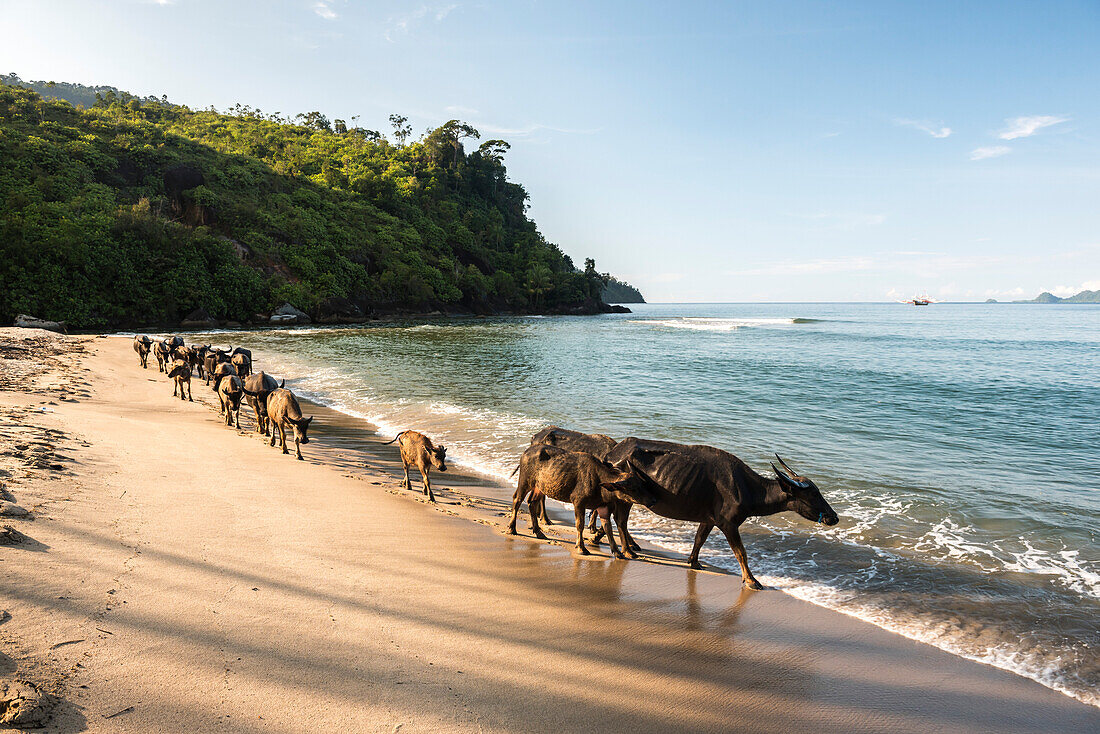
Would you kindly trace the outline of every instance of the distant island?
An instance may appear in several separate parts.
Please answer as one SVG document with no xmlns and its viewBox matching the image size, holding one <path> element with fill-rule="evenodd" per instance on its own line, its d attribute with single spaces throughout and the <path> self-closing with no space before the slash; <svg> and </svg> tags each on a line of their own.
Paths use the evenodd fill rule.
<svg viewBox="0 0 1100 734">
<path fill-rule="evenodd" d="M 1056 296 L 1049 292 L 1044 292 L 1035 298 L 1027 300 L 1015 300 L 1010 303 L 1054 304 L 1064 303 L 1077 304 L 1100 304 L 1100 290 L 1084 290 L 1074 295 L 1064 298 Z M 985 303 L 998 303 L 997 299 L 988 299 Z"/>
</svg>

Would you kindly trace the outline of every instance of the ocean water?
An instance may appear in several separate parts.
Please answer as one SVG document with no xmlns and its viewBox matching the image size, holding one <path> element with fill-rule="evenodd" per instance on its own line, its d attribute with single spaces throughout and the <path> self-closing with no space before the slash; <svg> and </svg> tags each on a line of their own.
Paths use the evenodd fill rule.
<svg viewBox="0 0 1100 734">
<path fill-rule="evenodd" d="M 1019 673 L 1090 704 L 1100 705 L 1100 306 L 939 304 L 924 308 L 893 304 L 639 305 L 633 314 L 586 317 L 467 319 L 385 323 L 362 328 L 297 328 L 240 335 L 264 367 L 307 396 L 373 422 L 386 436 L 414 426 L 446 444 L 451 460 L 497 478 L 507 478 L 532 434 L 549 423 L 592 432 L 716 445 L 738 455 L 763 472 L 776 452 L 816 482 L 842 519 L 836 528 L 817 527 L 791 513 L 748 521 L 743 530 L 753 572 L 767 585 L 957 654 Z M 636 509 L 631 524 L 638 535 L 669 549 L 689 552 L 695 528 Z M 718 532 L 703 550 L 707 562 L 737 570 L 737 563 Z"/>
</svg>

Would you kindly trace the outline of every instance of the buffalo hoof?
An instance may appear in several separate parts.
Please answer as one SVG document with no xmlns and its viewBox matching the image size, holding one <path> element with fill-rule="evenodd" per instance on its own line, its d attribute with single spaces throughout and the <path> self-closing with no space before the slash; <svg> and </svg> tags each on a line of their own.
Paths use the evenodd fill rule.
<svg viewBox="0 0 1100 734">
<path fill-rule="evenodd" d="M 538 532 L 535 532 L 535 537 L 541 540 L 547 540 L 549 539 L 545 534 L 540 531 L 536 531 Z M 585 552 L 587 551 L 582 551 Z"/>
<path fill-rule="evenodd" d="M 764 587 L 755 579 L 749 580 L 743 580 L 743 587 L 753 590 L 763 590 Z"/>
<path fill-rule="evenodd" d="M 702 570 L 702 566 L 697 560 L 689 561 L 689 567 L 694 570 Z"/>
<path fill-rule="evenodd" d="M 621 552 L 616 552 L 614 553 L 614 557 L 619 560 L 626 560 L 626 556 Z"/>
<path fill-rule="evenodd" d="M 639 557 L 637 553 L 629 549 L 625 551 L 625 556 L 633 561 Z"/>
<path fill-rule="evenodd" d="M 579 547 L 578 549 L 577 547 L 577 552 L 582 555 L 589 555 L 591 554 L 586 547 Z"/>
<path fill-rule="evenodd" d="M 518 534 L 516 528 L 513 526 L 509 526 L 506 531 L 506 534 L 514 536 Z"/>
</svg>

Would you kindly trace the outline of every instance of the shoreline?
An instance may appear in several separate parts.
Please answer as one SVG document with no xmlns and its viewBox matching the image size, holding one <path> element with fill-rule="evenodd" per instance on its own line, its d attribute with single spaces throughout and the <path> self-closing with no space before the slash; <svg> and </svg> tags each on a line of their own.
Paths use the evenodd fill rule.
<svg viewBox="0 0 1100 734">
<path fill-rule="evenodd" d="M 11 521 L 29 542 L 0 548 L 10 588 L 1 598 L 2 673 L 54 684 L 61 703 L 50 731 L 180 730 L 305 731 L 323 726 L 378 731 L 467 730 L 718 730 L 783 731 L 808 726 L 825 731 L 1082 731 L 1100 724 L 1100 711 L 1032 681 L 916 643 L 850 617 L 776 592 L 741 592 L 735 576 L 686 570 L 682 556 L 646 549 L 646 561 L 610 561 L 603 545 L 588 559 L 571 554 L 572 528 L 555 525 L 556 544 L 500 532 L 509 488 L 461 470 L 431 474 L 441 505 L 432 513 L 419 494 L 397 487 L 402 473 L 396 451 L 359 420 L 322 406 L 301 463 L 256 439 L 248 407 L 243 432 L 220 425 L 209 388 L 194 380 L 195 404 L 171 398 L 171 383 L 155 370 L 140 370 L 127 340 L 74 338 L 90 352 L 66 378 L 87 386 L 61 394 L 0 391 L 0 408 L 25 410 L 19 423 L 48 429 L 65 470 L 33 469 L 4 478 L 11 493 L 35 518 Z"/>
</svg>

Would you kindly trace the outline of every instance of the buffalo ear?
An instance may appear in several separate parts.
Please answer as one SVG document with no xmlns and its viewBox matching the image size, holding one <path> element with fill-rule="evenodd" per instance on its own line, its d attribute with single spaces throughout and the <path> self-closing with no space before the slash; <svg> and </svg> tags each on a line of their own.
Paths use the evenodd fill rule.
<svg viewBox="0 0 1100 734">
<path fill-rule="evenodd" d="M 304 421 L 304 422 L 306 426 L 310 425 L 314 417 L 312 416 L 311 416 Z"/>
</svg>

